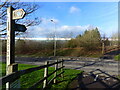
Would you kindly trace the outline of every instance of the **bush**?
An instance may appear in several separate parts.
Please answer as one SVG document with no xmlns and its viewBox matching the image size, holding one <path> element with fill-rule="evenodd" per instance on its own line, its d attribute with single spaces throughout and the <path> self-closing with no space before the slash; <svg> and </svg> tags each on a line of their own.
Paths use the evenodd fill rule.
<svg viewBox="0 0 120 90">
<path fill-rule="evenodd" d="M 120 61 L 120 53 L 119 55 L 117 55 L 113 58 L 118 61 L 119 59 Z"/>
</svg>

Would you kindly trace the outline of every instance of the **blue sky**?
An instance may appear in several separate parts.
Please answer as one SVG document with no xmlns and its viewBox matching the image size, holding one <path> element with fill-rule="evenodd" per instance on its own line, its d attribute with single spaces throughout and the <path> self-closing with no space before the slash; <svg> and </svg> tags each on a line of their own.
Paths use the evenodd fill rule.
<svg viewBox="0 0 120 90">
<path fill-rule="evenodd" d="M 31 19 L 34 15 L 36 17 L 40 17 L 38 18 L 43 20 L 42 21 L 40 25 L 33 27 L 29 28 L 28 31 L 29 36 L 34 37 L 48 37 L 54 33 L 55 27 L 54 23 L 50 22 L 51 18 L 52 19 L 55 21 L 56 25 L 56 32 L 57 36 L 63 37 L 66 36 L 75 36 L 79 34 L 82 34 L 86 29 L 90 29 L 93 28 L 98 27 L 101 34 L 102 35 L 104 34 L 109 37 L 113 34 L 111 33 L 116 33 L 118 30 L 118 3 L 116 2 L 35 2 L 31 4 L 39 4 L 40 6 L 40 7 L 34 14 L 33 12 Z"/>
</svg>

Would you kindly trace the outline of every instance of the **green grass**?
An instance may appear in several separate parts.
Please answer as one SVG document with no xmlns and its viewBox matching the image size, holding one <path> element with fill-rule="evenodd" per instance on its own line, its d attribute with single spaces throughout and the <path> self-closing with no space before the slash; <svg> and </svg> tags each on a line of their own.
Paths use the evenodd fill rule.
<svg viewBox="0 0 120 90">
<path fill-rule="evenodd" d="M 120 53 L 119 55 L 117 55 L 113 58 L 118 61 L 119 59 L 120 61 Z"/>
<path fill-rule="evenodd" d="M 120 74 L 116 77 L 119 79 L 120 79 Z"/>
<path fill-rule="evenodd" d="M 60 82 L 60 83 L 53 85 L 52 86 L 51 90 L 53 90 L 55 88 L 61 88 L 62 90 L 66 90 L 68 85 L 69 85 L 74 78 L 76 78 L 77 74 L 79 74 L 83 71 L 77 70 L 67 69 L 63 70 L 65 71 L 64 75 L 64 79 L 61 80 L 61 77 L 57 78 L 58 82 Z"/>
<path fill-rule="evenodd" d="M 0 62 L 0 77 L 4 76 L 6 71 L 6 64 Z"/>
<path fill-rule="evenodd" d="M 65 73 L 64 74 L 64 78 L 63 79 L 60 77 L 57 78 L 57 84 L 55 84 L 49 85 L 49 90 L 51 89 L 51 90 L 55 88 L 57 88 L 66 89 L 69 84 L 77 75 L 78 74 L 82 72 L 83 71 L 78 70 L 66 69 L 64 69 Z M 44 72 L 43 68 L 42 70 L 35 71 L 31 73 L 27 74 L 24 75 L 20 77 L 21 87 L 22 88 L 27 88 L 31 86 L 35 83 L 42 78 L 43 78 Z M 31 65 L 23 64 L 19 64 L 18 67 L 19 70 L 22 70 L 34 67 L 37 67 L 37 65 Z M 5 63 L 0 63 L 1 68 L 2 66 L 1 72 L 2 70 L 1 76 L 4 76 L 6 71 L 5 70 L 5 65 L 6 67 Z M 54 69 L 53 67 L 49 67 L 49 73 L 50 73 L 55 70 Z M 37 87 L 42 88 L 42 84 Z M 52 77 L 53 79 L 53 74 L 49 79 L 49 81 Z"/>
</svg>

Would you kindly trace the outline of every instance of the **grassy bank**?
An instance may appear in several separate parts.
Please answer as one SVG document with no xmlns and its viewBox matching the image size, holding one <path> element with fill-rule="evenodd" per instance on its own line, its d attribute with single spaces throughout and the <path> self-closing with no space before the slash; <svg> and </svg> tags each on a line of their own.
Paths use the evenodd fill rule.
<svg viewBox="0 0 120 90">
<path fill-rule="evenodd" d="M 64 69 L 65 73 L 64 74 L 64 79 L 61 79 L 61 77 L 58 77 L 57 80 L 57 84 L 51 85 L 49 86 L 49 90 L 51 89 L 51 90 L 55 88 L 59 88 L 66 89 L 68 85 L 77 75 L 78 74 L 82 72 L 83 71 L 78 70 L 66 69 Z M 42 78 L 44 74 L 44 70 L 43 69 L 41 70 L 35 71 L 31 73 L 27 74 L 24 75 L 20 77 L 21 87 L 22 88 L 28 88 L 29 87 Z M 31 65 L 23 64 L 19 64 L 18 66 L 19 70 L 28 69 L 28 68 L 37 67 L 37 65 Z M 0 75 L 3 76 L 5 75 L 5 65 L 6 67 L 5 63 L 0 63 L 1 68 L 2 66 L 1 71 L 2 71 Z M 49 73 L 51 73 L 54 69 L 55 68 L 51 67 L 49 69 Z M 38 88 L 42 88 L 42 84 L 38 86 Z M 49 79 L 53 77 L 52 75 Z"/>
<path fill-rule="evenodd" d="M 58 56 L 73 56 L 78 57 L 82 56 L 87 57 L 99 57 L 102 55 L 99 53 L 102 53 L 98 50 L 87 50 L 83 48 L 66 48 L 64 49 L 58 50 L 57 53 Z"/>
<path fill-rule="evenodd" d="M 94 50 L 88 50 L 90 51 L 86 50 L 85 50 L 82 48 L 65 48 L 63 49 L 57 49 L 56 52 L 56 56 L 64 56 L 77 57 L 83 56 L 84 57 L 101 57 L 101 51 L 97 50 L 92 51 Z M 45 51 L 33 52 L 35 53 L 31 52 L 33 53 L 27 53 L 23 54 L 21 53 L 22 54 L 17 54 L 16 52 L 16 56 L 25 57 L 46 57 L 53 56 L 53 50 L 49 51 Z"/>
</svg>

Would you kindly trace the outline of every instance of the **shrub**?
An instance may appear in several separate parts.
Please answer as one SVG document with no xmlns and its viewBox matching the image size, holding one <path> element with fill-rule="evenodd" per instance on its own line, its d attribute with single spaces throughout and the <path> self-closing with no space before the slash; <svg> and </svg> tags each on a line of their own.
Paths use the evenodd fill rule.
<svg viewBox="0 0 120 90">
<path fill-rule="evenodd" d="M 120 61 L 120 53 L 119 55 L 117 55 L 113 58 L 118 61 L 119 59 Z"/>
</svg>

